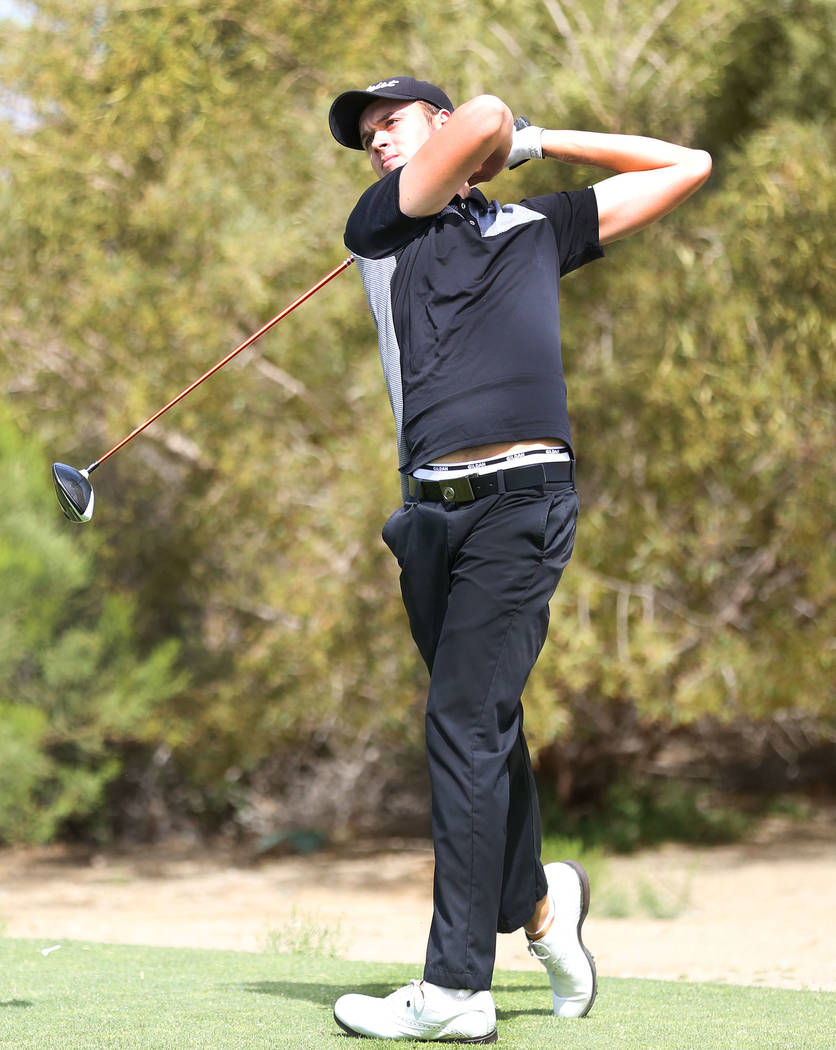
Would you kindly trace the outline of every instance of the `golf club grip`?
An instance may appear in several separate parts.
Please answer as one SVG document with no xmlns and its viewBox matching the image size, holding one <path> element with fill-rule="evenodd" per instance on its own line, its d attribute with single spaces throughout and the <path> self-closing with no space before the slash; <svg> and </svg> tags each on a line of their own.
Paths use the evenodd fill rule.
<svg viewBox="0 0 836 1050">
<path fill-rule="evenodd" d="M 354 257 L 351 255 L 265 324 L 216 364 L 140 425 L 86 469 L 89 474 L 202 383 L 254 342 L 354 262 Z"/>
</svg>

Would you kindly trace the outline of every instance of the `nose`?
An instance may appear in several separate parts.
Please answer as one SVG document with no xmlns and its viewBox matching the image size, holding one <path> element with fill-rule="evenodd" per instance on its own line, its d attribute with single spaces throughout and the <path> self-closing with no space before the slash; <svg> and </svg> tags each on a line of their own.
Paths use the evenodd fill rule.
<svg viewBox="0 0 836 1050">
<path fill-rule="evenodd" d="M 371 143 L 371 149 L 380 152 L 389 144 L 390 140 L 389 136 L 385 129 L 380 129 L 375 131 Z"/>
</svg>

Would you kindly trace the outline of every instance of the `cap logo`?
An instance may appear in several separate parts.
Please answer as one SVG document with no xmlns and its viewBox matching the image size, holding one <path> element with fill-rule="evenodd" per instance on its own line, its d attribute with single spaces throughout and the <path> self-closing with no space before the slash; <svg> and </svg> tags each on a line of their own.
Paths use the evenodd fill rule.
<svg viewBox="0 0 836 1050">
<path fill-rule="evenodd" d="M 370 92 L 389 87 L 395 86 L 400 82 L 397 80 L 390 80 L 369 85 L 366 90 Z"/>
</svg>

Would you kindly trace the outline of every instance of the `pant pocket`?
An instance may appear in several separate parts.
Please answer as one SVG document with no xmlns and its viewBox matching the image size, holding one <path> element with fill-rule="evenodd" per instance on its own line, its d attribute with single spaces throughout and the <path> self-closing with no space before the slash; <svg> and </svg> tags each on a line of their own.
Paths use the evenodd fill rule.
<svg viewBox="0 0 836 1050">
<path fill-rule="evenodd" d="M 568 564 L 573 550 L 579 505 L 578 495 L 574 489 L 565 488 L 561 491 L 552 493 L 550 501 L 543 519 L 542 542 L 541 548 L 544 560 L 551 562 L 555 567 L 561 570 Z"/>
<path fill-rule="evenodd" d="M 381 534 L 384 542 L 402 566 L 406 548 L 406 535 L 409 513 L 412 505 L 407 504 L 395 510 L 384 523 Z"/>
</svg>

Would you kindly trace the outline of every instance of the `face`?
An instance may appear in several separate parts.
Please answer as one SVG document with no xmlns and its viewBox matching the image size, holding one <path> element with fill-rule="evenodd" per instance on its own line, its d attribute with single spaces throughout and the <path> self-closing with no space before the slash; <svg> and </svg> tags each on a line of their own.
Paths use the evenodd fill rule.
<svg viewBox="0 0 836 1050">
<path fill-rule="evenodd" d="M 397 100 L 381 99 L 370 104 L 360 117 L 359 127 L 361 140 L 370 160 L 373 169 L 378 178 L 407 163 L 427 140 L 449 118 L 449 113 L 444 109 L 429 121 L 425 110 L 419 102 L 402 103 Z"/>
</svg>

